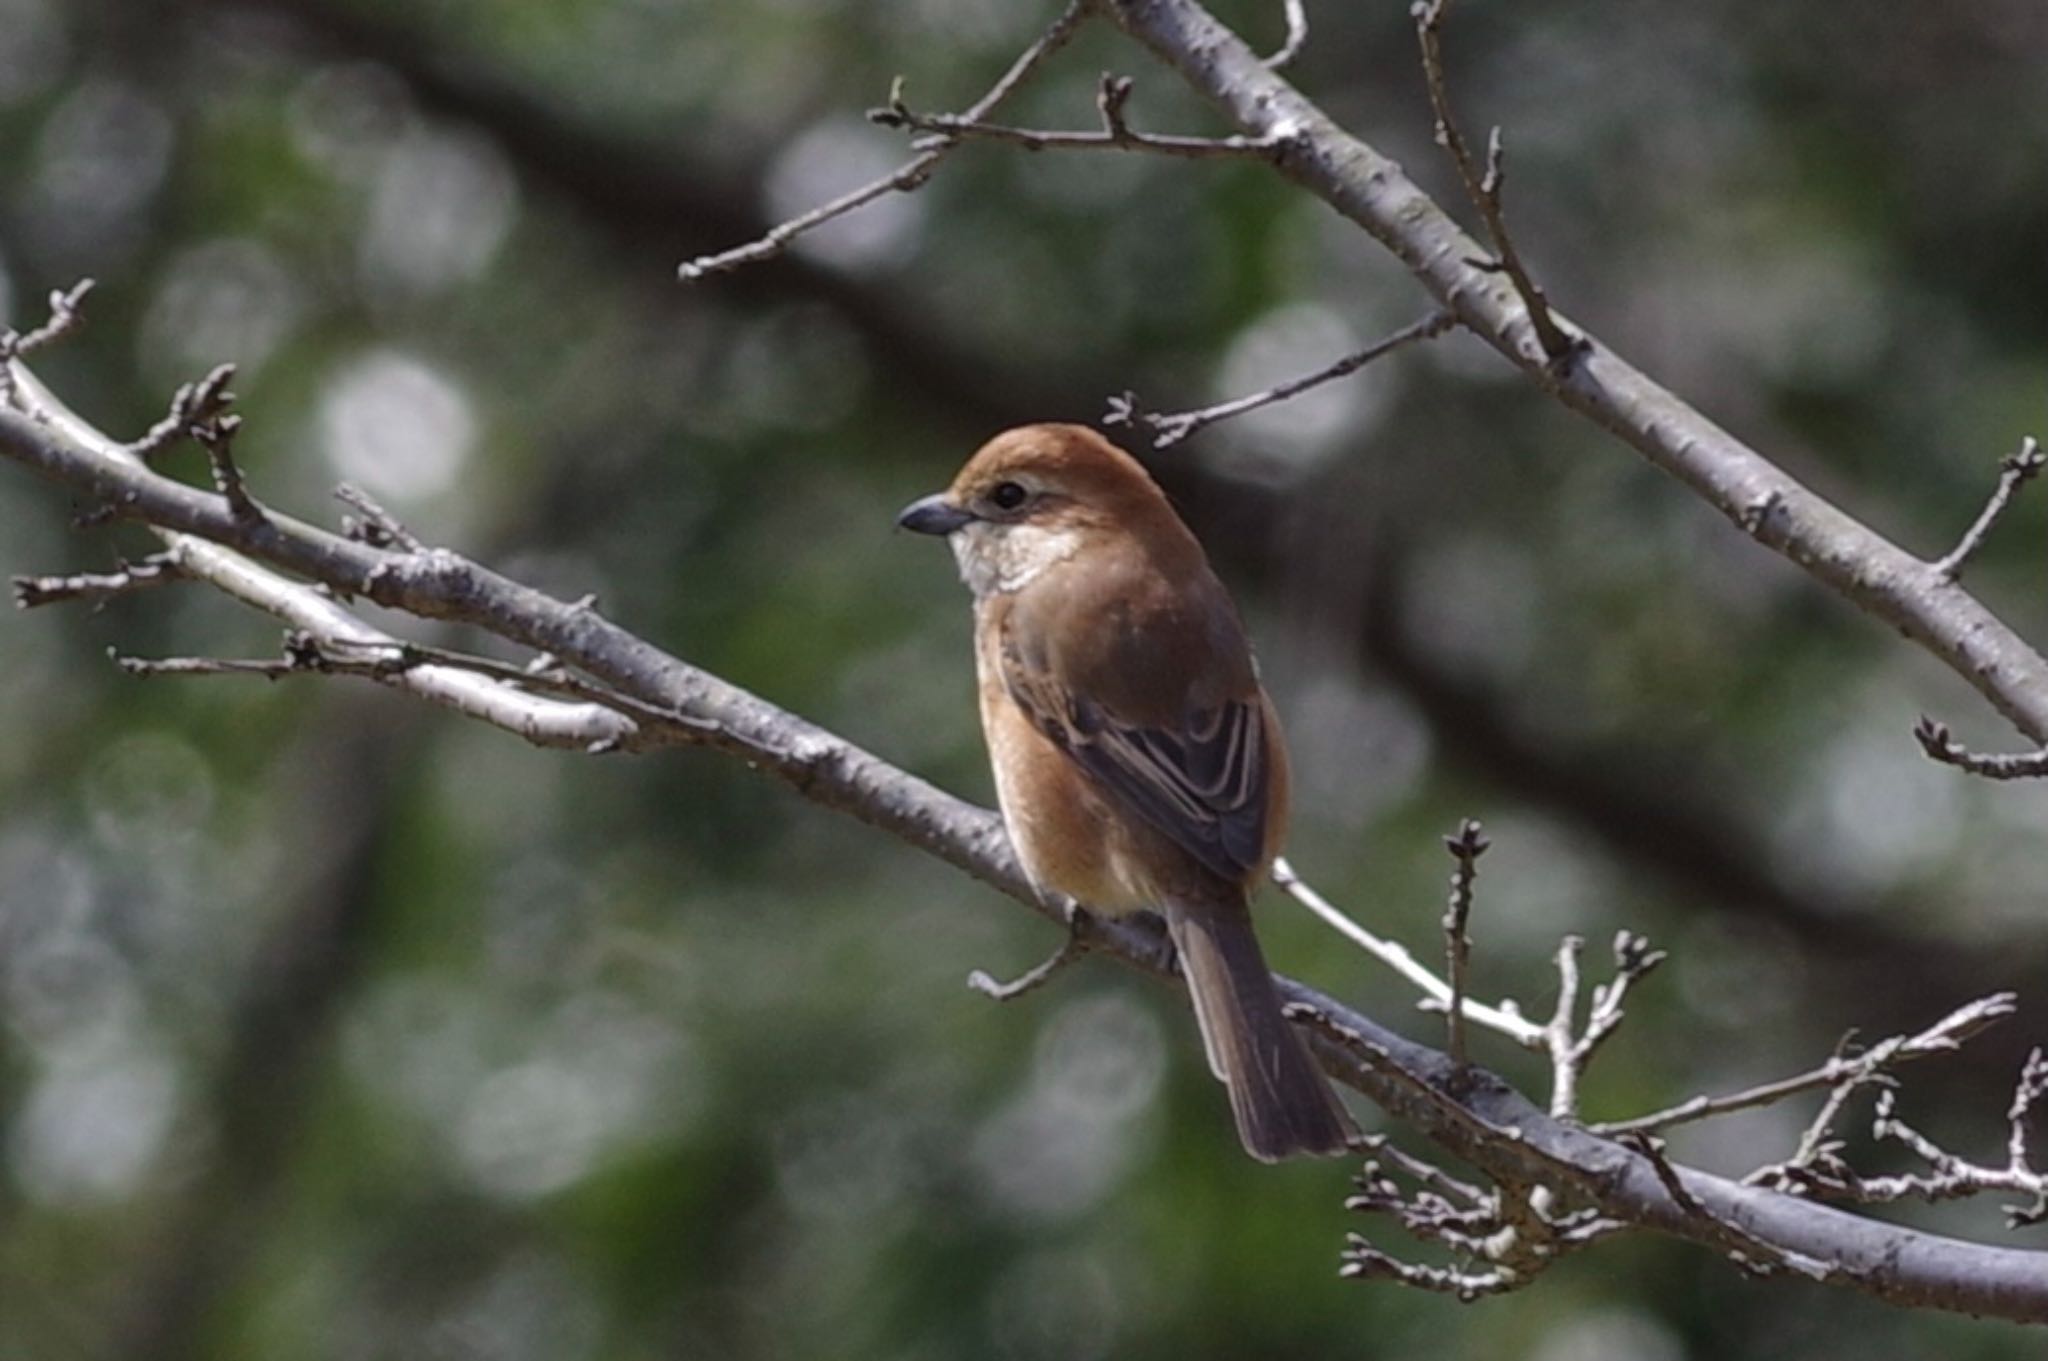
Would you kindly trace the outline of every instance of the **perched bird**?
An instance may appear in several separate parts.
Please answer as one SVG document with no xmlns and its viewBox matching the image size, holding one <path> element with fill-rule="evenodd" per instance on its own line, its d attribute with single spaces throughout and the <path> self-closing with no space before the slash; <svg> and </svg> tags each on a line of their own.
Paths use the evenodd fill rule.
<svg viewBox="0 0 2048 1361">
<path fill-rule="evenodd" d="M 1148 909 L 1163 914 L 1181 961 L 1212 1070 L 1226 1084 L 1243 1146 L 1259 1160 L 1343 1152 L 1357 1132 L 1288 1020 L 1252 930 L 1248 900 L 1283 841 L 1288 795 L 1287 759 L 1276 714 L 1263 691 L 1239 615 L 1198 543 L 1139 463 L 1086 427 L 1046 423 L 1001 433 L 973 455 L 947 490 L 912 503 L 897 519 L 901 527 L 948 538 L 973 599 L 980 711 L 1003 816 L 1032 883 L 1110 916 Z"/>
</svg>

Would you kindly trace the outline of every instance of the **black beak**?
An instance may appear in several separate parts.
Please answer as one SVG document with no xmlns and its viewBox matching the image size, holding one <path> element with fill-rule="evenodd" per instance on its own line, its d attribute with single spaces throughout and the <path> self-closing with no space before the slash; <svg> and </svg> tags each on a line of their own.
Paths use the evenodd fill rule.
<svg viewBox="0 0 2048 1361">
<path fill-rule="evenodd" d="M 897 526 L 919 533 L 943 536 L 951 534 L 973 520 L 974 516 L 951 502 L 942 494 L 934 494 L 920 499 L 905 507 L 896 520 Z"/>
</svg>

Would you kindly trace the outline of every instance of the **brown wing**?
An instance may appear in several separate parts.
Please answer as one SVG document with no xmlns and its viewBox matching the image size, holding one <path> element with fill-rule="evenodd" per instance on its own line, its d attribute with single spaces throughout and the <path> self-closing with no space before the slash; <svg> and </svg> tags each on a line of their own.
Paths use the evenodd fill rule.
<svg viewBox="0 0 2048 1361">
<path fill-rule="evenodd" d="M 1058 684 L 1045 668 L 1033 666 L 1006 643 L 1001 652 L 1003 679 L 1013 699 L 1036 727 L 1114 796 L 1214 872 L 1232 881 L 1241 881 L 1263 862 L 1270 772 L 1264 719 L 1256 699 L 1226 701 L 1190 712 L 1172 727 L 1132 725 Z"/>
</svg>

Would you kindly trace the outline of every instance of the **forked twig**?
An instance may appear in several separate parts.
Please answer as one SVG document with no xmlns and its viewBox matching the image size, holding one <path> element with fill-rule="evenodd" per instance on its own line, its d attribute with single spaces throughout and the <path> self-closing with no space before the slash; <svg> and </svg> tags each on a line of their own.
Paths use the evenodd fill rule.
<svg viewBox="0 0 2048 1361">
<path fill-rule="evenodd" d="M 778 224 L 753 241 L 715 254 L 698 257 L 678 265 L 678 279 L 686 284 L 779 256 L 800 236 L 888 194 L 920 189 L 943 159 L 960 144 L 957 138 L 943 138 L 924 148 L 894 171 L 795 217 Z M 1070 38 L 1093 9 L 1092 0 L 1071 0 L 1065 10 L 962 116 L 975 122 L 986 118 Z"/>
<path fill-rule="evenodd" d="M 962 138 L 1004 142 L 1030 150 L 1109 150 L 1142 151 L 1188 159 L 1269 157 L 1285 145 L 1285 139 L 1277 136 L 1249 137 L 1238 135 L 1216 138 L 1138 132 L 1127 125 L 1123 111 L 1134 88 L 1130 78 L 1104 73 L 1099 86 L 1097 104 L 1104 124 L 1099 131 L 1039 130 L 994 123 L 973 115 L 929 114 L 914 112 L 903 100 L 899 81 L 886 105 L 868 111 L 869 120 L 881 126 L 928 134 L 914 145 L 921 150 L 936 150 Z"/>
<path fill-rule="evenodd" d="M 1913 733 L 1925 753 L 1932 759 L 1992 780 L 2013 780 L 2048 777 L 2048 746 L 2033 752 L 2014 754 L 1989 754 L 1973 752 L 1956 741 L 1948 726 L 1922 714 Z"/>
<path fill-rule="evenodd" d="M 1451 108 L 1441 44 L 1441 28 L 1450 0 L 1418 0 L 1411 11 L 1416 21 L 1428 93 L 1434 115 L 1436 140 L 1452 158 L 1468 197 L 1481 216 L 1497 258 L 1469 261 L 1474 267 L 1504 273 L 1522 301 L 1542 351 L 1552 365 L 1562 365 L 1588 344 L 1583 337 L 1571 335 L 1556 321 L 1545 292 L 1536 284 L 1520 258 L 1505 222 L 1502 200 L 1505 150 L 1501 131 L 1497 126 L 1490 131 L 1483 172 L 1464 139 Z"/>
</svg>

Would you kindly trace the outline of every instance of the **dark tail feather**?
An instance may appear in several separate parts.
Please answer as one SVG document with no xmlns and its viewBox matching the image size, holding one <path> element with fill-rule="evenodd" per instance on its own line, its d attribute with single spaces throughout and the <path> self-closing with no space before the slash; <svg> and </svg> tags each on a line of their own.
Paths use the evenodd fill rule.
<svg viewBox="0 0 2048 1361">
<path fill-rule="evenodd" d="M 1226 1085 L 1242 1143 L 1251 1156 L 1270 1163 L 1297 1154 L 1329 1156 L 1343 1153 L 1358 1133 L 1291 1024 L 1283 1017 L 1280 1000 L 1243 906 L 1174 907 L 1168 908 L 1167 920 L 1189 986 L 1211 1068 Z"/>
</svg>

